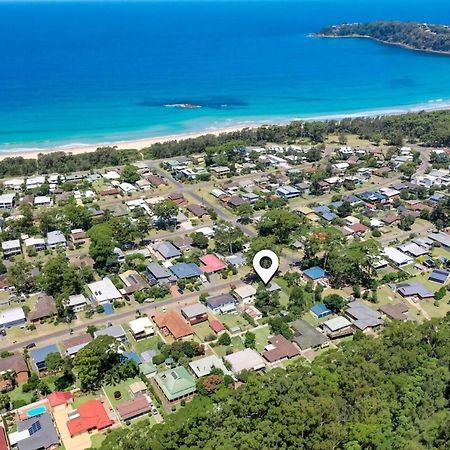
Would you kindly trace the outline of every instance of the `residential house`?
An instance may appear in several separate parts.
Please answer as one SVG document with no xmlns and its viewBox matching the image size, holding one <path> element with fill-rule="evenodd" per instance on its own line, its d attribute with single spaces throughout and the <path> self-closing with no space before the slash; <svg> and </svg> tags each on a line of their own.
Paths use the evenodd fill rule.
<svg viewBox="0 0 450 450">
<path fill-rule="evenodd" d="M 52 231 L 47 233 L 47 246 L 49 249 L 64 248 L 65 248 L 67 244 L 66 239 L 63 232 L 58 230 L 54 231 Z"/>
<path fill-rule="evenodd" d="M 53 317 L 57 314 L 57 309 L 55 300 L 52 296 L 45 294 L 39 294 L 34 308 L 28 315 L 28 321 L 33 323 Z"/>
<path fill-rule="evenodd" d="M 114 338 L 121 343 L 125 343 L 127 340 L 126 332 L 125 331 L 121 325 L 111 325 L 106 328 L 98 330 L 94 332 L 94 336 L 95 338 L 101 336 L 110 336 Z"/>
<path fill-rule="evenodd" d="M 182 262 L 184 263 L 179 263 L 171 265 L 169 269 L 177 279 L 187 279 L 197 277 L 203 275 L 203 271 L 194 263 L 186 263 Z"/>
<path fill-rule="evenodd" d="M 227 268 L 227 265 L 220 259 L 214 254 L 209 254 L 202 256 L 198 259 L 202 264 L 200 268 L 205 273 L 214 273 L 218 272 Z"/>
<path fill-rule="evenodd" d="M 16 448 L 19 450 L 51 450 L 59 448 L 60 444 L 60 439 L 55 425 L 49 412 L 45 412 L 37 417 L 32 417 L 22 420 L 17 420 L 17 430 L 9 434 L 8 437 L 9 442 L 12 448 Z"/>
<path fill-rule="evenodd" d="M 232 312 L 236 312 L 236 299 L 231 296 L 232 295 L 226 294 L 222 294 L 217 296 L 209 297 L 206 301 L 206 305 L 213 313 L 218 314 L 224 314 Z"/>
<path fill-rule="evenodd" d="M 157 263 L 149 263 L 145 272 L 144 273 L 145 276 L 151 284 L 164 283 L 168 283 L 175 280 L 175 276 L 165 267 Z"/>
<path fill-rule="evenodd" d="M 265 361 L 258 352 L 250 348 L 245 349 L 225 356 L 225 360 L 231 365 L 232 370 L 234 374 L 239 374 L 243 370 L 255 370 L 255 371 L 263 369 L 266 366 Z"/>
<path fill-rule="evenodd" d="M 213 320 L 209 322 L 209 325 L 213 332 L 218 335 L 219 335 L 227 330 L 226 329 L 222 323 L 218 320 Z"/>
<path fill-rule="evenodd" d="M 288 340 L 282 335 L 277 335 L 269 338 L 269 344 L 265 347 L 265 351 L 261 355 L 270 363 L 277 363 L 281 361 L 286 359 L 290 359 L 296 356 L 300 355 L 300 351 L 295 344 Z"/>
<path fill-rule="evenodd" d="M 148 395 L 148 390 L 146 384 L 141 380 L 129 384 L 128 389 L 128 393 L 129 391 L 131 397 L 134 398 L 145 395 Z"/>
<path fill-rule="evenodd" d="M 31 358 L 35 368 L 40 372 L 46 370 L 45 360 L 48 355 L 52 353 L 60 353 L 56 344 L 52 344 L 43 347 L 37 348 L 31 350 Z"/>
<path fill-rule="evenodd" d="M 430 275 L 428 279 L 431 281 L 442 284 L 446 284 L 449 279 L 450 275 L 448 271 L 440 269 L 434 269 Z"/>
<path fill-rule="evenodd" d="M 200 218 L 201 218 L 206 215 L 208 215 L 208 213 L 204 207 L 200 205 L 190 204 L 192 205 L 188 205 L 186 209 L 192 214 L 197 217 Z"/>
<path fill-rule="evenodd" d="M 314 305 L 310 308 L 310 311 L 313 315 L 319 319 L 321 319 L 328 316 L 333 314 L 334 313 L 323 304 L 319 303 Z"/>
<path fill-rule="evenodd" d="M 241 302 L 245 304 L 253 303 L 255 299 L 257 290 L 253 286 L 248 284 L 244 284 L 244 285 L 238 287 L 234 289 L 233 294 L 237 301 Z"/>
<path fill-rule="evenodd" d="M 186 201 L 183 194 L 179 192 L 175 192 L 168 195 L 168 199 L 177 204 L 180 205 L 184 204 Z"/>
<path fill-rule="evenodd" d="M 408 314 L 409 308 L 403 303 L 398 303 L 393 305 L 389 304 L 386 304 L 379 307 L 379 311 L 385 316 L 392 320 L 404 321 L 408 320 Z"/>
<path fill-rule="evenodd" d="M 154 380 L 157 385 L 164 396 L 171 404 L 182 400 L 187 400 L 191 398 L 196 391 L 196 383 L 194 379 L 182 365 L 178 367 L 162 372 L 155 375 Z"/>
<path fill-rule="evenodd" d="M 156 243 L 154 246 L 154 250 L 156 250 L 163 258 L 167 260 L 180 257 L 181 253 L 171 242 L 167 241 L 163 241 L 163 242 Z"/>
<path fill-rule="evenodd" d="M 25 315 L 22 307 L 14 307 L 16 308 L 7 309 L 0 312 L 0 329 L 5 329 L 13 327 L 22 325 L 26 323 Z"/>
<path fill-rule="evenodd" d="M 138 272 L 134 270 L 129 270 L 120 274 L 119 273 L 119 277 L 125 286 L 122 293 L 129 294 L 147 289 L 149 286 Z"/>
<path fill-rule="evenodd" d="M 294 335 L 294 340 L 299 347 L 302 351 L 319 348 L 328 345 L 329 341 L 328 337 L 310 324 L 304 320 L 297 320 L 292 323 L 292 327 Z"/>
<path fill-rule="evenodd" d="M 24 240 L 24 244 L 27 250 L 31 248 L 32 248 L 37 251 L 42 251 L 46 249 L 46 242 L 44 238 L 41 238 L 29 237 L 25 239 Z"/>
<path fill-rule="evenodd" d="M 0 208 L 3 209 L 10 209 L 14 207 L 15 201 L 15 194 L 4 194 L 0 195 Z"/>
<path fill-rule="evenodd" d="M 80 350 L 92 341 L 92 337 L 89 333 L 84 333 L 79 335 L 70 337 L 69 339 L 62 341 L 62 346 L 66 354 L 71 357 L 74 357 L 78 352 Z"/>
<path fill-rule="evenodd" d="M 199 378 L 210 375 L 213 369 L 220 369 L 224 375 L 233 375 L 226 367 L 222 359 L 215 355 L 210 355 L 196 360 L 189 363 L 190 368 L 193 371 L 197 378 Z"/>
<path fill-rule="evenodd" d="M 397 291 L 402 297 L 409 298 L 417 298 L 422 300 L 425 299 L 433 298 L 434 294 L 430 291 L 421 283 L 404 283 L 397 285 Z"/>
<path fill-rule="evenodd" d="M 214 167 L 210 167 L 210 170 L 211 174 L 218 178 L 222 178 L 228 175 L 231 171 L 229 167 L 223 166 L 218 166 Z"/>
<path fill-rule="evenodd" d="M 71 241 L 75 246 L 79 245 L 83 245 L 86 241 L 87 240 L 87 236 L 86 232 L 81 229 L 73 229 L 70 234 L 70 239 Z"/>
<path fill-rule="evenodd" d="M 140 395 L 129 400 L 122 402 L 117 405 L 117 410 L 122 420 L 123 421 L 127 421 L 143 415 L 148 414 L 151 410 L 152 405 L 148 399 L 146 395 Z"/>
<path fill-rule="evenodd" d="M 67 306 L 75 313 L 82 311 L 90 304 L 90 301 L 83 294 L 79 294 L 77 295 L 72 295 L 68 297 Z"/>
<path fill-rule="evenodd" d="M 357 328 L 362 331 L 374 330 L 380 327 L 383 323 L 381 318 L 381 314 L 377 311 L 369 307 L 361 301 L 353 301 L 348 304 L 345 312 L 348 317 L 352 320 L 353 325 Z"/>
<path fill-rule="evenodd" d="M 338 316 L 328 320 L 321 324 L 322 328 L 326 334 L 330 339 L 339 338 L 349 335 L 353 334 L 355 330 L 351 322 L 346 318 L 342 316 Z"/>
<path fill-rule="evenodd" d="M 10 372 L 14 374 L 16 384 L 20 385 L 24 383 L 28 380 L 29 376 L 29 369 L 26 362 L 24 358 L 21 354 L 14 354 L 4 358 L 0 358 L 0 375 L 2 376 L 6 373 Z"/>
<path fill-rule="evenodd" d="M 413 262 L 413 259 L 409 256 L 404 253 L 393 247 L 385 247 L 383 252 L 386 257 L 396 266 L 398 267 L 402 267 L 409 264 Z"/>
<path fill-rule="evenodd" d="M 179 313 L 174 310 L 172 310 L 165 313 L 155 313 L 152 317 L 153 321 L 158 327 L 165 336 L 170 335 L 176 340 L 180 340 L 185 338 L 190 337 L 194 334 L 192 327 L 187 323 Z"/>
<path fill-rule="evenodd" d="M 298 189 L 294 187 L 289 185 L 279 187 L 276 191 L 276 194 L 281 197 L 287 199 L 291 199 L 297 197 L 301 195 L 301 193 Z"/>
<path fill-rule="evenodd" d="M 110 418 L 102 402 L 99 400 L 93 399 L 95 400 L 89 400 L 78 406 L 78 408 L 68 413 L 68 418 L 67 427 L 71 437 L 85 433 L 88 433 L 94 430 L 100 431 L 113 425 L 114 423 Z"/>
<path fill-rule="evenodd" d="M 21 245 L 19 239 L 16 239 L 12 240 L 2 241 L 2 249 L 4 257 L 4 258 L 8 258 L 22 253 Z"/>
<path fill-rule="evenodd" d="M 130 332 L 136 340 L 143 339 L 154 335 L 154 331 L 153 324 L 147 316 L 143 316 L 129 322 Z"/>
<path fill-rule="evenodd" d="M 102 304 L 111 303 L 115 300 L 122 299 L 122 296 L 111 280 L 108 278 L 103 278 L 102 280 L 90 283 L 87 287 L 91 293 L 91 297 L 92 301 L 98 304 Z"/>
<path fill-rule="evenodd" d="M 181 308 L 181 313 L 184 318 L 192 325 L 203 322 L 208 320 L 208 315 L 207 308 L 203 304 L 199 303 L 194 303 Z"/>
</svg>

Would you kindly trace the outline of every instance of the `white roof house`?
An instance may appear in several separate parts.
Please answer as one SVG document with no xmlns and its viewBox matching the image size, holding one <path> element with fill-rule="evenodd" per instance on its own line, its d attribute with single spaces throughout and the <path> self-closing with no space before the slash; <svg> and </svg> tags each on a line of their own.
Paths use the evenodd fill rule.
<svg viewBox="0 0 450 450">
<path fill-rule="evenodd" d="M 235 289 L 234 290 L 235 297 L 240 301 L 244 302 L 245 303 L 250 302 L 255 299 L 254 298 L 256 294 L 256 289 L 251 285 L 245 284 L 241 286 L 240 286 Z"/>
<path fill-rule="evenodd" d="M 136 187 L 131 184 L 126 182 L 123 182 L 119 184 L 119 188 L 125 193 L 128 193 L 137 191 Z"/>
<path fill-rule="evenodd" d="M 111 280 L 108 278 L 103 278 L 105 279 L 88 284 L 88 287 L 92 295 L 92 300 L 100 304 L 105 303 L 109 303 L 117 299 L 121 299 L 122 296 Z"/>
<path fill-rule="evenodd" d="M 413 259 L 404 253 L 393 247 L 385 247 L 384 250 L 384 255 L 397 266 L 401 266 L 406 265 L 412 263 Z"/>
<path fill-rule="evenodd" d="M 46 244 L 46 242 L 44 238 L 40 238 L 30 237 L 24 240 L 25 247 L 44 248 L 45 248 Z"/>
<path fill-rule="evenodd" d="M 211 355 L 191 362 L 188 364 L 194 373 L 198 378 L 209 375 L 214 368 L 220 369 L 223 373 L 227 375 L 231 375 L 231 373 L 226 367 L 222 359 L 215 355 Z"/>
<path fill-rule="evenodd" d="M 105 178 L 109 180 L 116 180 L 120 179 L 120 174 L 116 171 L 108 171 L 102 176 Z"/>
<path fill-rule="evenodd" d="M 38 206 L 41 205 L 50 205 L 51 203 L 51 198 L 48 196 L 36 196 L 34 199 L 34 205 Z"/>
<path fill-rule="evenodd" d="M 90 301 L 82 294 L 78 294 L 80 295 L 72 295 L 68 297 L 68 300 L 67 305 L 72 308 L 74 309 L 78 309 L 82 308 L 87 305 Z"/>
<path fill-rule="evenodd" d="M 130 331 L 134 336 L 139 335 L 151 336 L 155 333 L 154 328 L 152 323 L 148 317 L 140 317 L 140 318 L 133 320 L 129 322 Z"/>
<path fill-rule="evenodd" d="M 244 370 L 258 370 L 265 367 L 265 361 L 261 355 L 253 349 L 247 348 L 243 350 L 233 353 L 224 357 L 230 363 L 232 367 L 232 371 L 236 374 Z"/>
<path fill-rule="evenodd" d="M 10 256 L 12 255 L 21 253 L 21 246 L 20 241 L 19 239 L 15 239 L 13 240 L 3 241 L 1 245 L 2 245 L 2 249 L 5 256 Z"/>
<path fill-rule="evenodd" d="M 4 194 L 0 195 L 0 208 L 10 208 L 14 205 L 14 201 L 15 195 L 13 194 Z"/>
<path fill-rule="evenodd" d="M 8 328 L 12 326 L 23 324 L 26 321 L 24 312 L 21 307 L 16 307 L 0 312 L 0 328 Z"/>
<path fill-rule="evenodd" d="M 23 178 L 15 178 L 13 179 L 7 180 L 3 183 L 6 188 L 15 190 L 16 191 L 21 190 L 24 180 Z"/>
<path fill-rule="evenodd" d="M 63 247 L 67 246 L 66 245 L 66 240 L 65 236 L 63 232 L 58 230 L 56 230 L 47 233 L 47 243 L 48 247 L 53 248 L 60 246 Z"/>
<path fill-rule="evenodd" d="M 333 318 L 323 322 L 322 326 L 328 329 L 333 332 L 340 330 L 352 325 L 350 321 L 346 318 L 342 316 L 338 316 L 338 317 Z"/>
</svg>

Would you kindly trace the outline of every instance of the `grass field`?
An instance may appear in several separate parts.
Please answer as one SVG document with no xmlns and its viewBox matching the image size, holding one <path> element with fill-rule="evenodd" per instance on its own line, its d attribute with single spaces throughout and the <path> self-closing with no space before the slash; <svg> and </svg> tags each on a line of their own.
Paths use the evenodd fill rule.
<svg viewBox="0 0 450 450">
<path fill-rule="evenodd" d="M 117 407 L 118 404 L 124 401 L 131 399 L 130 394 L 128 390 L 129 385 L 136 381 L 140 381 L 142 380 L 138 377 L 134 378 L 125 380 L 116 385 L 104 385 L 104 390 L 113 407 Z M 122 394 L 120 399 L 116 400 L 114 397 L 114 392 L 118 391 Z"/>
<path fill-rule="evenodd" d="M 238 314 L 222 314 L 224 315 L 220 315 L 219 320 L 230 329 L 234 327 L 239 326 L 242 332 L 243 331 L 249 329 L 250 327 L 249 323 L 240 315 Z"/>
<path fill-rule="evenodd" d="M 256 351 L 261 352 L 265 347 L 268 343 L 268 338 L 271 334 L 270 329 L 268 325 L 265 326 L 255 330 L 250 330 L 255 334 L 256 338 Z"/>
<path fill-rule="evenodd" d="M 208 321 L 204 321 L 206 322 L 199 323 L 192 326 L 194 330 L 196 336 L 203 342 L 204 342 L 206 337 L 210 335 L 214 335 L 214 333 L 210 327 Z"/>
<path fill-rule="evenodd" d="M 136 352 L 140 354 L 145 351 L 151 349 L 158 350 L 158 342 L 162 342 L 159 336 L 155 335 L 150 338 L 144 339 L 137 341 L 132 338 L 130 340 L 134 349 L 136 350 Z"/>
</svg>

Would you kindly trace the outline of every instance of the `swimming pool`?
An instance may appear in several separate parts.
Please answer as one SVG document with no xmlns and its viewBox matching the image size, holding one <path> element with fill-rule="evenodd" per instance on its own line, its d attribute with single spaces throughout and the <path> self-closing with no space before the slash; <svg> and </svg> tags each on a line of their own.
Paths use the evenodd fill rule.
<svg viewBox="0 0 450 450">
<path fill-rule="evenodd" d="M 46 413 L 46 407 L 43 405 L 27 410 L 27 416 L 29 417 L 33 417 Z"/>
</svg>

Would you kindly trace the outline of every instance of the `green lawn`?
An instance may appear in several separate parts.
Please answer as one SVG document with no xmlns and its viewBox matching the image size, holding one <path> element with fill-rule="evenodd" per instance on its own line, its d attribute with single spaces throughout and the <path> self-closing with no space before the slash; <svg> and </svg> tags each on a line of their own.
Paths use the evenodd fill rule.
<svg viewBox="0 0 450 450">
<path fill-rule="evenodd" d="M 220 315 L 220 316 L 219 320 L 226 326 L 230 329 L 236 326 L 239 326 L 242 332 L 243 331 L 249 329 L 250 327 L 249 323 L 240 315 L 238 314 L 223 314 L 225 315 Z"/>
<path fill-rule="evenodd" d="M 227 348 L 231 349 L 233 353 L 244 349 L 244 344 L 242 340 L 239 336 L 235 336 L 231 338 L 231 344 L 229 347 L 223 346 L 218 346 L 214 347 L 214 350 L 220 358 L 225 356 L 227 352 Z"/>
<path fill-rule="evenodd" d="M 200 340 L 200 341 L 204 342 L 207 336 L 212 335 L 214 335 L 214 333 L 210 327 L 208 321 L 204 321 L 206 322 L 199 323 L 192 326 L 196 335 Z"/>
<path fill-rule="evenodd" d="M 158 350 L 158 342 L 162 342 L 159 336 L 155 335 L 150 338 L 144 339 L 137 341 L 136 341 L 132 337 L 130 341 L 131 342 L 133 347 L 139 354 L 147 350 L 151 349 Z"/>
<path fill-rule="evenodd" d="M 72 405 L 74 409 L 78 408 L 79 406 L 89 400 L 93 400 L 97 399 L 97 396 L 95 394 L 91 393 L 88 393 L 79 395 L 75 394 L 74 398 L 73 405 Z"/>
<path fill-rule="evenodd" d="M 255 334 L 256 338 L 256 350 L 259 352 L 263 351 L 266 346 L 267 346 L 268 342 L 268 338 L 271 334 L 269 326 L 268 325 L 261 328 L 254 330 L 250 330 Z"/>
<path fill-rule="evenodd" d="M 100 448 L 101 445 L 104 440 L 105 440 L 106 436 L 107 435 L 100 433 L 98 433 L 91 436 L 91 444 L 92 448 Z"/>
<path fill-rule="evenodd" d="M 128 390 L 128 386 L 134 382 L 142 380 L 138 377 L 134 378 L 125 380 L 116 385 L 104 385 L 104 389 L 111 403 L 115 408 L 118 404 L 131 398 Z M 120 391 L 122 395 L 120 399 L 116 400 L 114 397 L 114 392 Z"/>
</svg>

